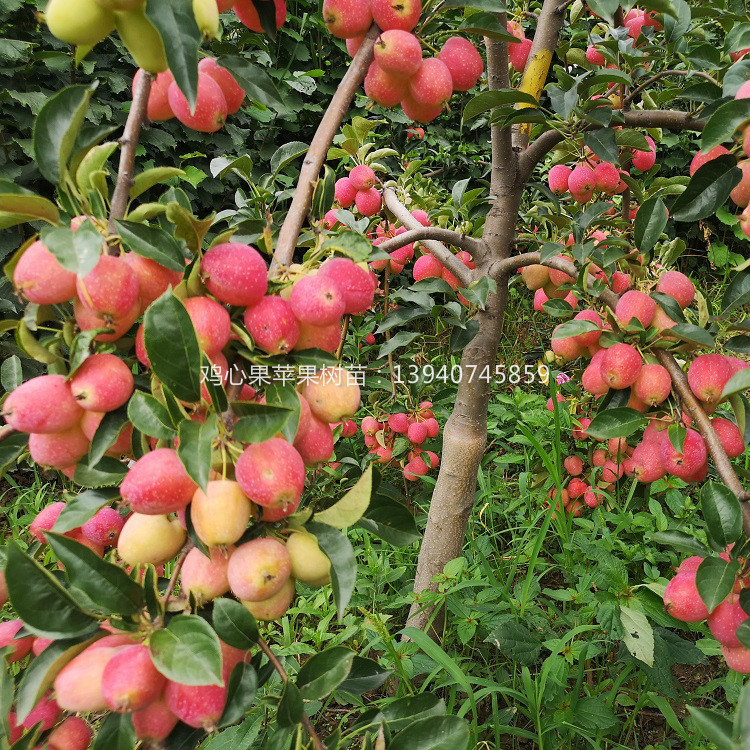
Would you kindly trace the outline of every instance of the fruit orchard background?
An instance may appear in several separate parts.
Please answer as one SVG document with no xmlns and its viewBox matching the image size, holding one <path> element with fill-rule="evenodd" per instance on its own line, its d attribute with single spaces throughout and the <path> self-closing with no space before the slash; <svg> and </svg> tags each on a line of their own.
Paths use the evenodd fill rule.
<svg viewBox="0 0 750 750">
<path fill-rule="evenodd" d="M 670 476 L 648 485 L 623 480 L 611 501 L 559 523 L 551 519 L 545 495 L 570 453 L 588 454 L 572 436 L 575 424 L 566 410 L 547 410 L 552 387 L 574 401 L 580 390 L 574 382 L 516 384 L 494 378 L 487 422 L 488 444 L 481 461 L 475 502 L 462 554 L 446 565 L 428 603 L 446 608 L 438 639 L 402 631 L 409 611 L 421 537 L 435 484 L 435 472 L 409 483 L 397 467 L 382 469 L 374 509 L 348 535 L 356 554 L 356 583 L 347 612 L 341 618 L 330 587 L 302 589 L 288 612 L 262 630 L 291 675 L 321 650 L 345 647 L 377 663 L 377 686 L 363 693 L 341 691 L 305 703 L 324 737 L 344 733 L 371 708 L 381 711 L 394 734 L 408 722 L 442 714 L 464 718 L 477 747 L 713 748 L 703 730 L 728 731 L 717 714 L 734 715 L 746 677 L 728 670 L 706 625 L 685 625 L 666 612 L 660 595 L 692 544 L 670 547 L 662 541 L 674 530 L 706 542 L 707 524 L 701 509 L 700 488 Z M 273 41 L 247 30 L 231 13 L 222 15 L 223 37 L 205 46 L 236 76 L 249 98 L 216 134 L 198 134 L 174 120 L 145 127 L 138 142 L 138 168 L 175 167 L 184 172 L 152 187 L 143 201 L 177 201 L 201 219 L 218 212 L 217 226 L 236 225 L 233 241 L 259 244 L 271 214 L 276 235 L 299 176 L 301 157 L 350 61 L 344 44 L 325 29 L 318 2 L 289 1 L 287 21 Z M 457 387 L 450 377 L 430 380 L 424 367 L 451 372 L 474 328 L 455 300 L 413 289 L 411 267 L 389 279 L 391 297 L 404 311 L 384 323 L 382 311 L 353 320 L 343 351 L 344 362 L 379 369 L 363 389 L 357 435 L 336 437 L 336 464 L 320 469 L 309 489 L 309 503 L 325 503 L 349 490 L 369 462 L 362 417 L 415 411 L 427 400 L 442 428 L 455 404 Z M 55 192 L 32 161 L 32 128 L 43 103 L 65 85 L 99 82 L 86 117 L 86 127 L 118 134 L 127 122 L 134 64 L 115 34 L 100 44 L 76 67 L 68 48 L 37 23 L 35 2 L 0 0 L 0 178 L 54 200 Z M 491 162 L 487 111 L 472 118 L 462 115 L 477 91 L 455 94 L 449 111 L 425 126 L 425 140 L 407 137 L 412 122 L 399 110 L 373 108 L 360 88 L 345 121 L 345 136 L 384 151 L 382 179 L 396 179 L 410 210 L 425 209 L 434 224 L 478 237 L 486 221 Z M 657 260 L 688 275 L 696 285 L 700 315 L 719 310 L 750 247 L 738 226 L 735 207 L 730 203 L 697 222 L 668 223 L 659 242 Z M 3 535 L 53 570 L 57 553 L 35 549 L 28 528 L 38 512 L 74 488 L 67 478 L 11 456 L 3 465 L 2 503 Z M 242 723 L 208 739 L 179 731 L 167 747 L 287 747 L 297 738 L 276 730 L 281 684 L 257 655 L 259 694 L 239 707 Z M 511 285 L 498 362 L 504 375 L 512 365 L 536 368 L 549 348 L 555 319 L 534 312 L 531 294 L 516 280 Z M 658 162 L 642 181 L 647 186 L 687 183 L 688 165 L 700 146 L 700 134 L 656 131 Z M 551 231 L 561 207 L 540 171 L 524 193 L 518 232 Z M 7 333 L 0 335 L 3 389 L 8 390 L 46 370 Z M 709 30 L 698 25 L 683 53 L 688 68 L 714 73 L 730 64 Z M 591 26 L 570 22 L 554 60 L 573 63 L 588 45 Z M 25 310 L 7 278 L 1 280 L 0 318 L 20 320 Z M 4 263 L 32 233 L 28 225 L 0 231 L 0 258 Z M 464 10 L 458 7 L 436 18 L 431 32 L 444 39 L 462 22 Z M 422 376 L 391 392 L 387 352 L 407 376 L 413 364 Z M 529 36 L 533 35 L 540 3 L 512 9 Z M 679 78 L 654 94 L 660 104 L 678 96 L 689 83 Z M 334 148 L 327 163 L 340 178 L 353 163 Z M 633 645 L 633 633 L 653 644 L 645 661 Z M 744 479 L 748 469 L 745 456 L 734 462 Z M 551 364 L 552 375 L 570 371 L 560 362 Z M 442 434 L 428 445 L 440 455 Z M 373 733 L 364 746 L 382 747 Z M 586 12 L 574 2 L 571 14 Z M 6 604 L 5 620 L 16 617 Z"/>
</svg>

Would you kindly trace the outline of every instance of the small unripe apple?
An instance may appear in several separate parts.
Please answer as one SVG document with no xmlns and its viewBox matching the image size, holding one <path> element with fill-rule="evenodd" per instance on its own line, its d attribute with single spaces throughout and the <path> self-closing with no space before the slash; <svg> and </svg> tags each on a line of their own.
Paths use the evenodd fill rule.
<svg viewBox="0 0 750 750">
<path fill-rule="evenodd" d="M 162 515 L 147 515 L 132 513 L 126 521 L 119 538 L 117 548 L 120 558 L 128 564 L 133 565 L 150 564 L 159 565 L 173 558 L 183 545 L 186 539 L 186 533 L 178 519 Z"/>
<path fill-rule="evenodd" d="M 45 21 L 51 33 L 58 39 L 71 45 L 92 46 L 103 40 L 115 29 L 115 19 L 113 13 L 93 0 L 50 0 L 46 7 L 44 14 Z"/>
</svg>

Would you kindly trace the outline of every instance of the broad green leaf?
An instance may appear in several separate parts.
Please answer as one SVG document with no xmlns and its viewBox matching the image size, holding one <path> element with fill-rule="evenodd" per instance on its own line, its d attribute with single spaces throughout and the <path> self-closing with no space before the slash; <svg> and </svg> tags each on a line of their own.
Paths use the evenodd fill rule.
<svg viewBox="0 0 750 750">
<path fill-rule="evenodd" d="M 55 640 L 30 662 L 24 670 L 17 690 L 16 701 L 17 722 L 23 722 L 42 697 L 50 688 L 54 680 L 65 665 L 98 639 L 107 635 L 107 631 L 99 630 L 92 636 L 84 636 L 76 638 Z"/>
<path fill-rule="evenodd" d="M 693 222 L 711 215 L 724 204 L 733 188 L 739 183 L 742 173 L 737 167 L 735 158 L 730 155 L 724 155 L 702 165 L 691 178 L 685 191 L 676 199 L 671 208 L 671 216 L 675 221 L 688 222 Z"/>
<path fill-rule="evenodd" d="M 226 704 L 223 713 L 219 722 L 219 726 L 228 726 L 236 723 L 242 719 L 254 702 L 258 685 L 258 676 L 253 666 L 248 663 L 241 662 L 233 669 L 229 679 Z"/>
<path fill-rule="evenodd" d="M 211 413 L 207 416 L 204 422 L 200 422 L 187 419 L 180 423 L 178 431 L 179 443 L 177 450 L 178 456 L 188 474 L 201 489 L 206 490 L 211 464 L 213 441 L 218 437 L 218 420 L 216 414 Z"/>
<path fill-rule="evenodd" d="M 597 326 L 594 322 L 585 320 L 572 320 L 561 324 L 555 329 L 552 336 L 552 340 L 557 340 L 580 335 L 586 333 L 601 330 L 600 326 Z"/>
<path fill-rule="evenodd" d="M 173 167 L 157 167 L 145 170 L 135 177 L 129 195 L 131 201 L 139 197 L 145 192 L 156 185 L 176 177 L 185 176 L 184 170 Z"/>
<path fill-rule="evenodd" d="M 615 12 L 616 12 L 620 5 L 619 0 L 592 0 L 592 2 L 587 3 L 592 12 L 604 19 L 607 23 L 612 24 Z"/>
<path fill-rule="evenodd" d="M 732 279 L 728 287 L 724 293 L 721 306 L 723 315 L 750 302 L 750 273 L 737 273 Z"/>
<path fill-rule="evenodd" d="M 93 186 L 91 180 L 93 174 L 102 170 L 110 156 L 112 155 L 119 145 L 116 141 L 99 144 L 91 148 L 81 161 L 76 170 L 76 182 L 85 195 Z"/>
<path fill-rule="evenodd" d="M 185 257 L 181 249 L 180 243 L 170 234 L 159 227 L 152 227 L 130 221 L 117 221 L 116 225 L 124 245 L 138 255 L 148 258 L 173 271 L 184 273 L 185 269 Z"/>
<path fill-rule="evenodd" d="M 54 203 L 41 196 L 30 194 L 3 193 L 0 186 L 0 215 L 6 214 L 18 216 L 19 221 L 13 223 L 18 223 L 42 220 L 54 225 L 58 223 L 60 218 L 58 210 Z M 6 229 L 13 224 L 6 224 Z"/>
<path fill-rule="evenodd" d="M 314 517 L 316 521 L 340 529 L 352 526 L 359 521 L 367 510 L 371 499 L 373 483 L 373 467 L 371 463 L 355 485 L 334 505 L 322 511 L 316 513 Z"/>
<path fill-rule="evenodd" d="M 281 433 L 288 442 L 293 443 L 296 437 L 299 426 L 301 406 L 300 397 L 293 384 L 271 384 L 265 389 L 266 404 L 272 406 L 282 406 L 292 411 L 281 429 Z"/>
<path fill-rule="evenodd" d="M 5 391 L 9 393 L 19 386 L 23 381 L 23 372 L 20 358 L 16 355 L 12 355 L 3 361 L 0 367 L 0 384 Z"/>
<path fill-rule="evenodd" d="M 724 549 L 728 545 L 738 540 L 742 533 L 742 513 L 739 499 L 729 488 L 717 482 L 709 481 L 701 489 L 701 507 L 706 524 L 707 531 L 712 539 L 719 548 Z"/>
<path fill-rule="evenodd" d="M 80 527 L 93 517 L 101 508 L 112 503 L 119 495 L 119 489 L 109 488 L 86 490 L 67 502 L 54 525 L 53 530 L 58 533 L 62 534 Z"/>
<path fill-rule="evenodd" d="M 224 598 L 214 599 L 213 616 L 213 626 L 221 640 L 229 645 L 242 650 L 248 650 L 256 644 L 259 636 L 257 624 L 252 614 L 241 604 L 235 600 Z"/>
<path fill-rule="evenodd" d="M 730 594 L 734 586 L 739 569 L 739 563 L 735 560 L 727 561 L 719 557 L 712 556 L 704 559 L 697 569 L 696 578 L 696 585 L 699 593 L 710 614 Z"/>
<path fill-rule="evenodd" d="M 194 110 L 197 98 L 198 80 L 198 50 L 203 39 L 196 22 L 191 3 L 174 0 L 146 0 L 145 14 L 159 33 L 163 42 L 169 67 L 179 88 L 185 96 L 192 110 Z"/>
<path fill-rule="evenodd" d="M 692 17 L 691 8 L 685 0 L 671 0 L 677 15 L 669 14 L 664 16 L 664 27 L 663 34 L 664 42 L 668 44 L 677 44 L 684 36 L 690 28 Z"/>
<path fill-rule="evenodd" d="M 93 551 L 79 542 L 57 533 L 49 532 L 45 535 L 51 547 L 64 566 L 66 576 L 72 587 L 83 592 L 98 609 L 108 615 L 116 614 L 128 616 L 135 614 L 144 606 L 143 589 L 118 566 L 104 561 Z"/>
<path fill-rule="evenodd" d="M 87 462 L 92 465 L 96 465 L 101 460 L 123 431 L 128 423 L 127 413 L 124 407 L 111 412 L 105 413 L 92 439 L 87 459 Z"/>
<path fill-rule="evenodd" d="M 112 487 L 119 486 L 127 473 L 128 469 L 124 463 L 112 457 L 105 456 L 94 465 L 90 465 L 83 461 L 78 463 L 72 480 L 80 486 L 90 488 Z"/>
<path fill-rule="evenodd" d="M 443 716 L 441 717 L 433 717 L 417 720 L 397 734 L 388 745 L 389 750 L 464 750 L 469 747 L 470 730 L 466 720 L 457 716 Z"/>
<path fill-rule="evenodd" d="M 81 608 L 71 595 L 51 573 L 20 549 L 16 542 L 12 540 L 7 543 L 7 559 L 5 574 L 8 592 L 12 606 L 27 628 L 36 635 L 52 639 L 77 637 L 92 634 L 98 626 L 96 618 Z M 54 613 L 54 617 L 50 617 L 50 613 Z"/>
<path fill-rule="evenodd" d="M 144 318 L 146 350 L 154 373 L 169 388 L 176 398 L 193 403 L 200 401 L 201 354 L 195 330 L 185 307 L 171 292 L 167 291 L 147 308 Z"/>
<path fill-rule="evenodd" d="M 298 141 L 293 141 L 284 144 L 278 148 L 271 158 L 270 163 L 270 168 L 273 175 L 276 175 L 291 163 L 305 154 L 309 148 L 308 144 Z"/>
<path fill-rule="evenodd" d="M 735 748 L 732 739 L 732 733 L 733 729 L 731 721 L 724 715 L 714 710 L 696 706 L 686 706 L 689 712 L 693 721 L 703 735 L 711 742 L 722 750 L 734 750 Z"/>
<path fill-rule="evenodd" d="M 292 410 L 286 407 L 251 403 L 247 402 L 242 404 L 240 409 L 235 413 L 242 414 L 232 429 L 232 437 L 243 443 L 258 443 L 267 441 L 283 430 L 284 427 L 293 414 Z"/>
<path fill-rule="evenodd" d="M 744 391 L 750 389 L 750 369 L 743 369 L 733 375 L 726 384 L 722 393 L 722 399 L 736 393 L 739 393 Z"/>
<path fill-rule="evenodd" d="M 352 231 L 342 231 L 337 234 L 327 237 L 323 242 L 321 249 L 348 257 L 358 263 L 365 261 L 369 258 L 373 250 L 373 246 L 365 236 Z"/>
<path fill-rule="evenodd" d="M 652 250 L 665 228 L 668 220 L 668 213 L 665 205 L 660 197 L 652 197 L 643 203 L 639 209 L 634 222 L 634 238 L 636 246 L 642 253 L 647 253 Z"/>
<path fill-rule="evenodd" d="M 650 538 L 658 544 L 667 545 L 671 546 L 680 551 L 692 555 L 706 556 L 709 552 L 708 548 L 692 536 L 682 531 L 674 529 L 660 532 L 651 533 Z"/>
<path fill-rule="evenodd" d="M 73 151 L 77 136 L 88 110 L 90 100 L 97 86 L 73 85 L 63 89 L 48 99 L 41 109 L 35 121 L 32 140 L 34 159 L 39 170 L 48 181 L 56 185 L 62 181 L 66 174 L 68 161 Z"/>
<path fill-rule="evenodd" d="M 162 440 L 172 440 L 177 433 L 168 410 L 162 403 L 151 394 L 140 391 L 136 391 L 130 399 L 127 412 L 129 419 L 137 430 L 149 436 Z"/>
<path fill-rule="evenodd" d="M 624 633 L 623 640 L 629 652 L 637 659 L 649 666 L 654 666 L 654 641 L 653 630 L 646 616 L 642 612 L 620 604 L 620 619 Z"/>
<path fill-rule="evenodd" d="M 340 646 L 322 651 L 308 659 L 297 674 L 296 683 L 300 690 L 303 700 L 321 700 L 335 690 L 349 675 L 355 655 L 350 649 Z"/>
<path fill-rule="evenodd" d="M 304 528 L 317 538 L 321 549 L 331 561 L 331 581 L 339 619 L 341 619 L 350 601 L 356 579 L 356 561 L 353 548 L 346 536 L 336 529 L 325 524 L 313 522 L 308 522 Z"/>
<path fill-rule="evenodd" d="M 671 336 L 675 336 L 683 340 L 703 346 L 714 347 L 714 337 L 706 330 L 700 326 L 684 323 L 679 323 L 668 330 Z"/>
<path fill-rule="evenodd" d="M 104 239 L 90 221 L 85 221 L 76 232 L 67 227 L 56 227 L 43 230 L 41 234 L 42 241 L 64 268 L 82 277 L 88 274 L 97 264 L 102 254 Z"/>
<path fill-rule="evenodd" d="M 516 89 L 502 89 L 500 90 L 485 91 L 475 96 L 466 104 L 463 114 L 463 120 L 466 122 L 477 117 L 482 114 L 500 106 L 505 106 L 521 102 L 536 106 L 539 102 L 531 95 Z"/>
<path fill-rule="evenodd" d="M 584 144 L 599 158 L 612 163 L 616 163 L 619 157 L 619 151 L 616 141 L 616 131 L 611 128 L 601 128 L 596 130 L 588 131 L 584 134 Z"/>
<path fill-rule="evenodd" d="M 2 477 L 15 463 L 18 458 L 27 448 L 29 436 L 24 433 L 12 434 L 0 441 L 0 477 Z"/>
<path fill-rule="evenodd" d="M 595 439 L 605 439 L 621 437 L 627 437 L 643 427 L 646 423 L 645 417 L 639 412 L 631 408 L 621 407 L 622 408 L 607 409 L 599 412 L 586 429 L 586 433 Z"/>
<path fill-rule="evenodd" d="M 212 628 L 203 618 L 193 615 L 178 615 L 171 620 L 166 628 L 156 631 L 151 637 L 149 646 L 154 666 L 167 678 L 185 685 L 222 685 L 222 659 L 219 638 Z"/>
<path fill-rule="evenodd" d="M 482 12 L 469 15 L 457 29 L 460 33 L 468 34 L 479 34 L 498 41 L 515 42 L 516 38 L 508 32 L 506 26 L 500 23 L 497 12 Z"/>
<path fill-rule="evenodd" d="M 377 689 L 383 685 L 393 672 L 393 670 L 384 670 L 375 660 L 355 656 L 347 677 L 336 689 L 337 692 L 347 692 L 357 696 Z"/>
<path fill-rule="evenodd" d="M 414 516 L 407 510 L 403 504 L 384 496 L 375 494 L 371 499 L 371 503 L 364 516 L 357 521 L 357 526 L 377 536 L 396 547 L 405 547 L 420 539 Z"/>
<path fill-rule="evenodd" d="M 280 727 L 291 727 L 296 725 L 301 722 L 303 716 L 304 710 L 303 700 L 299 690 L 292 680 L 290 680 L 285 683 L 283 694 L 277 710 L 277 721 Z"/>
<path fill-rule="evenodd" d="M 537 661 L 541 652 L 542 643 L 540 637 L 522 624 L 512 621 L 506 621 L 495 628 L 485 640 L 495 645 L 502 653 L 513 661 L 523 665 L 531 665 Z"/>
<path fill-rule="evenodd" d="M 702 133 L 701 142 L 701 151 L 706 152 L 718 145 L 731 140 L 735 133 L 750 117 L 750 100 L 745 98 L 728 101 L 717 108 L 708 119 Z"/>
<path fill-rule="evenodd" d="M 232 72 L 239 84 L 250 98 L 278 113 L 288 113 L 289 109 L 273 80 L 261 66 L 254 64 L 243 58 L 230 56 L 221 58 L 221 64 Z"/>
<path fill-rule="evenodd" d="M 136 743 L 136 736 L 131 713 L 120 714 L 116 713 L 109 713 L 99 727 L 91 750 L 133 750 Z"/>
<path fill-rule="evenodd" d="M 733 725 L 733 739 L 739 746 L 748 737 L 750 737 L 750 683 L 745 685 L 740 694 L 740 697 L 737 703 Z"/>
</svg>

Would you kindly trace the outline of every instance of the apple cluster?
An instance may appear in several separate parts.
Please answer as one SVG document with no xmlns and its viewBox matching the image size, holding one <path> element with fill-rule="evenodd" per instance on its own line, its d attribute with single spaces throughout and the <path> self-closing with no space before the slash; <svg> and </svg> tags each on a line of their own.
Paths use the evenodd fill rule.
<svg viewBox="0 0 750 750">
<path fill-rule="evenodd" d="M 697 570 L 705 558 L 696 555 L 683 560 L 677 569 L 676 574 L 669 582 L 665 590 L 663 598 L 665 607 L 669 614 L 679 620 L 689 623 L 707 622 L 710 632 L 721 645 L 722 653 L 728 667 L 733 671 L 744 674 L 750 674 L 750 649 L 741 643 L 737 636 L 737 629 L 750 617 L 741 606 L 739 593 L 750 585 L 750 580 L 741 574 L 736 580 L 732 592 L 710 612 L 700 595 L 696 583 Z M 730 559 L 729 550 L 721 553 L 720 557 L 728 562 Z"/>
<path fill-rule="evenodd" d="M 376 463 L 388 465 L 398 465 L 401 469 L 404 477 L 409 481 L 416 481 L 440 465 L 439 455 L 422 447 L 427 440 L 436 438 L 440 432 L 440 426 L 434 415 L 431 401 L 420 402 L 417 410 L 413 413 L 400 412 L 378 417 L 364 417 L 361 426 L 365 444 L 376 457 Z M 406 461 L 400 460 L 393 453 L 398 453 L 396 441 L 404 437 L 408 442 L 409 449 Z"/>
<path fill-rule="evenodd" d="M 230 71 L 218 64 L 215 59 L 207 57 L 201 60 L 198 67 L 198 81 L 196 105 L 193 112 L 186 98 L 175 81 L 171 71 L 167 70 L 157 74 L 150 89 L 147 107 L 147 117 L 153 122 L 161 122 L 176 118 L 188 128 L 201 132 L 216 133 L 225 123 L 228 115 L 234 114 L 239 111 L 245 98 L 245 92 Z M 134 77 L 132 87 L 134 96 L 143 69 L 139 69 Z"/>
<path fill-rule="evenodd" d="M 550 169 L 548 176 L 548 184 L 552 193 L 563 196 L 569 192 L 574 201 L 582 204 L 591 201 L 595 193 L 610 195 L 621 194 L 628 186 L 622 178 L 629 176 L 629 172 L 621 167 L 610 162 L 601 160 L 594 153 L 588 153 L 585 159 L 572 167 L 564 164 L 557 164 Z M 623 149 L 619 161 L 624 166 L 628 164 L 639 171 L 646 172 L 654 166 L 656 159 L 656 144 L 650 136 L 644 136 L 650 149 L 646 150 L 630 149 Z"/>
<path fill-rule="evenodd" d="M 323 0 L 323 19 L 330 32 L 338 38 L 345 39 L 349 53 L 354 56 L 360 47 L 365 35 L 374 21 L 383 32 L 375 42 L 374 57 L 364 82 L 365 94 L 382 107 L 390 108 L 400 105 L 407 116 L 414 121 L 429 122 L 438 117 L 453 95 L 454 91 L 468 91 L 474 87 L 484 71 L 484 63 L 476 47 L 466 38 L 454 36 L 446 41 L 436 57 L 423 57 L 422 42 L 413 32 L 419 22 L 422 10 L 421 0 Z"/>
<path fill-rule="evenodd" d="M 9 712 L 10 743 L 16 742 L 25 731 L 41 724 L 41 731 L 51 731 L 44 746 L 51 750 L 87 750 L 94 734 L 88 723 L 77 714 L 98 714 L 104 711 L 131 714 L 137 739 L 144 741 L 160 741 L 166 739 L 180 720 L 193 728 L 213 729 L 221 716 L 227 700 L 227 683 L 234 666 L 250 659 L 250 652 L 240 650 L 220 641 L 223 684 L 202 686 L 186 685 L 168 679 L 158 671 L 154 664 L 148 647 L 139 642 L 137 635 L 123 632 L 105 624 L 104 629 L 110 632 L 88 646 L 64 666 L 54 679 L 53 690 L 44 695 L 21 724 L 17 724 L 15 711 Z M 55 641 L 39 637 L 16 635 L 23 625 L 19 619 L 0 624 L 0 645 L 9 648 L 8 661 L 15 662 L 28 656 L 37 657 Z"/>
<path fill-rule="evenodd" d="M 340 178 L 335 185 L 335 199 L 340 207 L 346 209 L 355 206 L 362 216 L 371 217 L 378 213 L 382 207 L 382 193 L 376 186 L 378 182 L 377 176 L 372 168 L 366 165 L 358 165 L 353 167 L 348 176 Z M 332 228 L 339 223 L 334 209 L 326 213 L 325 224 L 328 229 Z"/>
</svg>

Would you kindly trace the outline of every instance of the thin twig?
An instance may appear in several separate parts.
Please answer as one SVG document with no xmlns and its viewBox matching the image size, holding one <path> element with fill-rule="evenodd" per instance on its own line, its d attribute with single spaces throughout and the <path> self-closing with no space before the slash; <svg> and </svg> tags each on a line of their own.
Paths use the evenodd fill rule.
<svg viewBox="0 0 750 750">
<path fill-rule="evenodd" d="M 263 638 L 259 636 L 258 641 L 258 645 L 261 650 L 266 656 L 271 664 L 280 676 L 285 685 L 289 678 L 288 674 L 283 666 L 271 649 L 269 645 Z M 325 746 L 313 726 L 308 716 L 303 712 L 301 722 L 312 739 L 315 750 L 325 750 Z"/>
<path fill-rule="evenodd" d="M 192 542 L 188 541 L 182 549 L 174 565 L 169 581 L 162 598 L 164 608 L 166 609 L 177 582 L 180 573 L 186 558 L 189 552 L 193 547 Z"/>
<path fill-rule="evenodd" d="M 134 182 L 135 157 L 141 129 L 146 118 L 149 95 L 153 78 L 150 73 L 142 71 L 135 89 L 130 110 L 120 142 L 121 150 L 116 183 L 111 203 L 108 231 L 111 236 L 116 234 L 116 221 L 125 217 L 129 200 L 130 191 Z M 108 255 L 119 255 L 119 243 L 111 240 L 108 244 Z"/>
<path fill-rule="evenodd" d="M 315 184 L 331 144 L 344 118 L 348 112 L 355 93 L 362 83 L 373 58 L 374 43 L 380 32 L 377 26 L 373 25 L 352 61 L 346 74 L 340 83 L 317 129 L 304 160 L 292 203 L 280 231 L 271 269 L 291 264 L 299 235 L 309 211 Z"/>
<path fill-rule="evenodd" d="M 341 340 L 335 355 L 337 360 L 341 361 L 343 353 L 344 346 L 346 341 L 346 337 L 350 326 L 351 319 L 351 315 L 346 315 L 344 319 L 344 323 L 342 332 L 341 336 Z"/>
<path fill-rule="evenodd" d="M 623 100 L 623 104 L 626 106 L 633 102 L 636 96 L 655 82 L 662 78 L 674 75 L 677 76 L 694 76 L 702 78 L 717 86 L 720 86 L 719 82 L 711 75 L 703 71 L 685 70 L 664 70 L 654 75 L 638 86 Z"/>
<path fill-rule="evenodd" d="M 443 244 L 434 240 L 424 240 L 421 245 L 435 257 L 465 286 L 470 285 L 474 279 L 471 270 L 466 266 Z M 409 211 L 398 199 L 395 192 L 390 188 L 385 188 L 384 193 L 385 203 L 388 208 L 401 223 L 408 229 L 419 229 L 423 226 L 413 217 Z M 406 236 L 402 233 L 401 237 Z"/>
</svg>

